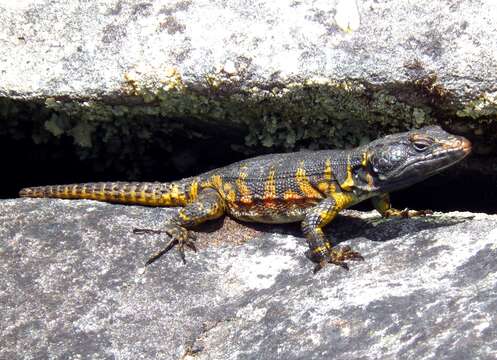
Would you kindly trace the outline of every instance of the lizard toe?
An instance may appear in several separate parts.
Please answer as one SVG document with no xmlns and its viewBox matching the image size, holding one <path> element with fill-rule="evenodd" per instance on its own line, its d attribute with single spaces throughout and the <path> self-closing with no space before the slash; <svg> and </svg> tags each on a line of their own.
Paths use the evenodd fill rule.
<svg viewBox="0 0 497 360">
<path fill-rule="evenodd" d="M 149 265 L 154 262 L 173 248 L 177 246 L 180 257 L 183 263 L 186 263 L 185 252 L 185 248 L 188 248 L 196 252 L 197 250 L 195 245 L 196 237 L 193 233 L 181 225 L 175 224 L 171 224 L 167 226 L 167 228 L 162 230 L 148 229 L 137 228 L 133 229 L 133 233 L 138 234 L 159 234 L 166 233 L 170 238 L 170 240 L 165 247 L 150 257 L 147 261 L 145 265 Z"/>
</svg>

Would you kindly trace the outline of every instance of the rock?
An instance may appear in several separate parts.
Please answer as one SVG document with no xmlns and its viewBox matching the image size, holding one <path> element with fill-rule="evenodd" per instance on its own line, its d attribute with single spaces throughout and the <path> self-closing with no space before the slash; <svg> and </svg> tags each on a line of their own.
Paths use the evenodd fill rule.
<svg viewBox="0 0 497 360">
<path fill-rule="evenodd" d="M 493 359 L 497 351 L 497 275 L 497 216 L 472 213 L 436 213 L 431 217 L 411 219 L 380 219 L 376 213 L 345 212 L 327 230 L 338 239 L 360 251 L 366 261 L 351 263 L 349 272 L 329 265 L 316 275 L 312 275 L 312 264 L 304 256 L 306 245 L 296 225 L 266 226 L 242 225 L 230 220 L 208 226 L 200 233 L 198 253 L 187 253 L 187 265 L 181 263 L 176 253 L 168 254 L 144 270 L 143 263 L 166 241 L 159 236 L 134 235 L 132 227 L 159 228 L 163 220 L 174 210 L 116 205 L 87 201 L 18 199 L 0 201 L 0 271 L 0 301 L 2 308 L 0 358 L 72 358 L 253 359 L 321 359 L 382 358 Z"/>
<path fill-rule="evenodd" d="M 18 116 L 19 101 L 40 102 L 41 108 L 31 109 L 35 125 L 33 140 L 39 143 L 63 135 L 73 137 L 77 146 L 90 148 L 101 139 L 119 139 L 129 126 L 125 120 L 159 117 L 155 130 L 170 128 L 162 123 L 176 121 L 190 130 L 200 125 L 222 133 L 242 127 L 244 141 L 236 140 L 232 145 L 292 149 L 304 146 L 351 146 L 385 133 L 438 123 L 474 139 L 482 153 L 496 155 L 495 132 L 491 131 L 497 112 L 496 74 L 497 32 L 493 2 L 413 1 L 404 0 L 395 2 L 373 0 L 354 2 L 342 0 L 317 2 L 308 0 L 289 2 L 251 0 L 247 1 L 168 1 L 108 0 L 98 2 L 27 0 L 0 4 L 0 96 L 13 101 L 4 108 L 15 108 L 11 116 Z M 95 136 L 100 127 L 106 130 L 105 136 Z M 150 139 L 142 134 L 143 141 Z"/>
<path fill-rule="evenodd" d="M 89 98 L 121 92 L 126 74 L 134 74 L 145 82 L 172 77 L 178 72 L 187 83 L 195 83 L 217 72 L 241 76 L 248 71 L 255 84 L 268 84 L 277 80 L 288 82 L 291 78 L 310 79 L 321 77 L 335 80 L 354 79 L 379 84 L 410 80 L 413 72 L 435 72 L 440 85 L 461 97 L 472 98 L 492 89 L 497 80 L 494 60 L 497 49 L 497 29 L 491 0 L 475 3 L 444 1 L 399 1 L 394 5 L 385 1 L 363 1 L 359 2 L 335 1 L 319 3 L 313 1 L 275 2 L 254 0 L 217 2 L 184 0 L 147 2 L 106 0 L 98 3 L 71 1 L 28 1 L 2 3 L 0 30 L 3 38 L 0 94 L 23 97 L 72 96 L 79 98 Z"/>
</svg>

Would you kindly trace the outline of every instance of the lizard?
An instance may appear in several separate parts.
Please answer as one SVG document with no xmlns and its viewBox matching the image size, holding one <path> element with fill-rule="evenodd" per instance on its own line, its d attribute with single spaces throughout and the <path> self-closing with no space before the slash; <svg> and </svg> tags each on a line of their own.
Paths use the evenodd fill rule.
<svg viewBox="0 0 497 360">
<path fill-rule="evenodd" d="M 171 182 L 107 182 L 31 187 L 20 190 L 20 197 L 78 199 L 89 199 L 114 203 L 177 207 L 174 214 L 161 229 L 133 229 L 134 233 L 165 233 L 170 238 L 166 246 L 152 256 L 145 264 L 150 264 L 176 246 L 184 263 L 186 248 L 196 251 L 192 228 L 201 223 L 227 215 L 243 221 L 266 223 L 279 223 L 300 222 L 302 231 L 310 249 L 305 253 L 315 264 L 314 273 L 329 263 L 348 269 L 348 260 L 363 260 L 362 255 L 347 246 L 341 247 L 335 246 L 333 240 L 326 237 L 323 228 L 331 222 L 340 211 L 367 199 L 371 199 L 374 207 L 383 217 L 410 217 L 430 215 L 430 210 L 397 210 L 390 205 L 389 193 L 410 186 L 438 173 L 465 158 L 471 151 L 471 142 L 463 137 L 450 134 L 437 125 L 385 136 L 362 146 L 346 150 L 323 150 L 263 155 L 245 160 L 198 175 Z"/>
</svg>

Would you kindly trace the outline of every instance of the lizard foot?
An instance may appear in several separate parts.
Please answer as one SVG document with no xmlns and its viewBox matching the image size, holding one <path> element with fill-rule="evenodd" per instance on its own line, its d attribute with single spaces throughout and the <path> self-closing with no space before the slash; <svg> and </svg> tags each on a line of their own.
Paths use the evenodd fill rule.
<svg viewBox="0 0 497 360">
<path fill-rule="evenodd" d="M 330 251 L 329 259 L 324 259 L 318 262 L 314 269 L 314 274 L 316 273 L 329 263 L 340 266 L 346 270 L 349 270 L 349 267 L 345 260 L 359 261 L 363 261 L 364 257 L 358 252 L 352 250 L 350 246 L 345 246 L 341 248 L 332 248 Z"/>
<path fill-rule="evenodd" d="M 386 210 L 384 214 L 382 215 L 386 218 L 396 217 L 407 218 L 418 217 L 422 217 L 433 214 L 433 210 L 411 210 L 407 209 L 401 210 L 391 208 L 391 209 Z"/>
<path fill-rule="evenodd" d="M 162 230 L 150 229 L 145 229 L 137 228 L 133 229 L 133 233 L 138 234 L 157 234 L 166 233 L 171 239 L 165 247 L 161 250 L 150 257 L 147 261 L 145 265 L 149 265 L 154 262 L 163 255 L 170 251 L 173 247 L 178 246 L 177 248 L 183 263 L 186 263 L 185 254 L 185 248 L 189 248 L 196 252 L 197 250 L 195 245 L 196 237 L 192 232 L 185 228 L 179 225 L 173 224 L 174 225 L 169 225 L 167 229 Z"/>
</svg>

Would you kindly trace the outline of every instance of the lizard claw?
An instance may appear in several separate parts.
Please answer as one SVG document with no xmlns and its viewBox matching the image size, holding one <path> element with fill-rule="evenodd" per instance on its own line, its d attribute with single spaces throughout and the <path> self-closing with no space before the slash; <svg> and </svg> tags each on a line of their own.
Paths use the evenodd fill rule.
<svg viewBox="0 0 497 360">
<path fill-rule="evenodd" d="M 419 217 L 424 217 L 428 215 L 433 215 L 433 211 L 428 209 L 424 210 L 408 210 L 408 216 L 406 217 L 416 217 L 421 216 Z"/>
<path fill-rule="evenodd" d="M 176 245 L 178 244 L 178 240 L 174 238 L 167 244 L 167 246 L 166 247 L 153 255 L 146 261 L 145 266 L 147 266 L 154 262 L 163 255 L 169 251 Z M 183 259 L 184 263 L 186 261 Z M 183 253 L 183 258 L 184 258 L 184 254 Z"/>
<path fill-rule="evenodd" d="M 422 217 L 433 214 L 433 210 L 408 210 L 410 209 L 406 208 L 402 210 L 393 209 L 388 209 L 384 214 L 383 216 L 387 218 L 395 217 L 399 218 L 399 217 L 403 218 Z"/>
<path fill-rule="evenodd" d="M 327 262 L 341 267 L 346 270 L 350 270 L 346 260 L 359 261 L 364 261 L 364 257 L 358 252 L 352 250 L 350 246 L 345 246 L 341 248 L 332 248 L 330 251 L 330 255 L 328 259 L 324 259 L 319 261 L 315 267 L 313 271 L 314 274 L 326 266 Z"/>
<path fill-rule="evenodd" d="M 331 253 L 329 262 L 333 264 L 338 265 L 346 270 L 350 270 L 345 260 L 360 261 L 364 261 L 364 257 L 358 252 L 352 250 L 350 246 L 345 246 L 338 249 L 331 249 Z"/>
<path fill-rule="evenodd" d="M 134 228 L 133 231 L 134 234 L 158 234 L 163 233 L 166 231 L 162 230 L 149 229 L 139 228 Z"/>
<path fill-rule="evenodd" d="M 137 228 L 133 229 L 133 233 L 138 234 L 157 234 L 166 233 L 171 239 L 165 247 L 161 250 L 150 257 L 145 264 L 146 266 L 149 265 L 171 250 L 171 249 L 177 245 L 178 252 L 183 263 L 186 263 L 185 252 L 185 247 L 186 247 L 196 252 L 197 250 L 195 245 L 196 237 L 187 229 L 179 225 L 173 224 L 164 230 L 144 229 L 139 229 Z"/>
</svg>

